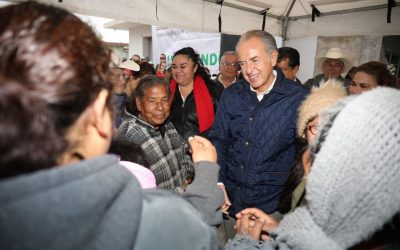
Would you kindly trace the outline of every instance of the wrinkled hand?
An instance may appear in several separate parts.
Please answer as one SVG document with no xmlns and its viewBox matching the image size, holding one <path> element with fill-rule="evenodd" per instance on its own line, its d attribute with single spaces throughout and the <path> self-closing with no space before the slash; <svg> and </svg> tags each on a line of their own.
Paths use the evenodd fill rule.
<svg viewBox="0 0 400 250">
<path fill-rule="evenodd" d="M 207 161 L 215 163 L 217 162 L 217 153 L 215 148 L 210 141 L 202 137 L 198 136 L 193 136 L 195 137 L 190 137 L 188 138 L 188 142 L 191 148 L 192 154 L 192 159 L 194 163 L 196 163 L 202 161 Z"/>
<path fill-rule="evenodd" d="M 259 240 L 265 240 L 269 239 L 270 232 L 274 229 L 279 225 L 273 218 L 265 213 L 259 209 L 255 208 L 247 208 L 236 214 L 237 221 L 236 226 L 237 233 L 247 234 L 254 239 Z"/>
<path fill-rule="evenodd" d="M 219 189 L 220 187 L 223 192 L 224 196 L 224 203 L 221 207 L 222 211 L 222 213 L 227 214 L 228 214 L 228 211 L 232 204 L 231 203 L 228 196 L 224 185 L 222 184 L 223 185 L 218 185 Z"/>
</svg>

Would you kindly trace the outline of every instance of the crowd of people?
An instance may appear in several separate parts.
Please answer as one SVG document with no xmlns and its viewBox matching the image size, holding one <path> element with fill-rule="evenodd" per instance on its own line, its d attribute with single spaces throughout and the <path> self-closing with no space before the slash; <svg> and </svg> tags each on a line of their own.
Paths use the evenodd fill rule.
<svg viewBox="0 0 400 250">
<path fill-rule="evenodd" d="M 91 27 L 69 12 L 53 6 L 29 1 L 0 8 L 0 14 L 4 21 L 0 28 L 0 246 L 5 249 L 349 249 L 399 249 L 400 213 L 400 100 L 399 81 L 391 65 L 374 61 L 355 66 L 339 48 L 332 48 L 315 60 L 323 72 L 302 83 L 296 75 L 300 67 L 300 53 L 293 47 L 277 47 L 274 37 L 266 31 L 250 30 L 241 35 L 234 51 L 225 51 L 220 58 L 219 74 L 212 80 L 197 52 L 189 46 L 174 52 L 169 70 L 165 54 L 161 54 L 159 64 L 155 66 L 135 55 L 123 62 L 103 44 Z"/>
</svg>

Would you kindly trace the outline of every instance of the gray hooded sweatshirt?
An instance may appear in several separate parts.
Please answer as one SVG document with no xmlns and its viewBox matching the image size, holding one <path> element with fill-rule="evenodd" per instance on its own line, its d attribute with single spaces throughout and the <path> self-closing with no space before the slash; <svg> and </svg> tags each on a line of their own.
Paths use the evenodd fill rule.
<svg viewBox="0 0 400 250">
<path fill-rule="evenodd" d="M 215 230 L 207 224 L 204 218 L 210 223 L 218 223 L 216 219 L 219 213 L 215 207 L 221 201 L 220 193 L 213 193 L 208 196 L 201 193 L 201 185 L 213 186 L 207 182 L 193 183 L 194 194 L 185 194 L 192 203 L 203 211 L 203 215 L 196 210 L 191 204 L 180 197 L 167 191 L 155 189 L 151 190 L 142 190 L 138 182 L 129 171 L 118 165 L 118 160 L 112 156 L 104 156 L 72 164 L 5 179 L 0 182 L 0 245 L 2 249 L 163 249 L 218 249 L 218 241 Z M 197 165 L 200 171 L 219 171 L 217 166 L 209 163 L 203 162 Z M 217 176 L 208 180 L 216 183 Z M 214 197 L 208 202 L 207 198 Z"/>
</svg>

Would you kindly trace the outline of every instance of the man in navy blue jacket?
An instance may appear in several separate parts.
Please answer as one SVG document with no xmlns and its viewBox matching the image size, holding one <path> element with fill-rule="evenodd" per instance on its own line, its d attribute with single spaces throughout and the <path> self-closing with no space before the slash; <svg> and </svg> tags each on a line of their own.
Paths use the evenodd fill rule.
<svg viewBox="0 0 400 250">
<path fill-rule="evenodd" d="M 274 37 L 267 32 L 252 30 L 242 35 L 236 47 L 240 66 L 244 78 L 227 88 L 221 97 L 212 129 L 209 133 L 209 137 L 216 147 L 218 154 L 218 162 L 221 168 L 219 179 L 221 186 L 228 193 L 222 209 L 232 217 L 245 208 L 256 207 L 267 213 L 272 213 L 276 211 L 281 191 L 289 174 L 296 153 L 295 144 L 296 124 L 298 108 L 308 91 L 302 86 L 284 77 L 280 70 L 274 70 L 277 60 L 278 54 Z M 228 238 L 233 237 L 228 232 Z"/>
</svg>

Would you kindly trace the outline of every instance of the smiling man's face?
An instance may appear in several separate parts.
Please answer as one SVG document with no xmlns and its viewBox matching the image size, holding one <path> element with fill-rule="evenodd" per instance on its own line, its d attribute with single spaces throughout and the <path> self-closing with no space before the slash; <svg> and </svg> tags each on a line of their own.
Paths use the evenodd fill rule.
<svg viewBox="0 0 400 250">
<path fill-rule="evenodd" d="M 253 89 L 255 89 L 257 93 L 261 93 L 265 91 L 269 88 L 273 81 L 275 77 L 272 72 L 275 65 L 276 65 L 278 52 L 275 50 L 269 55 L 267 50 L 261 39 L 257 37 L 253 37 L 251 38 L 240 42 L 237 46 L 238 59 L 242 72 L 244 79 L 249 82 Z"/>
</svg>

